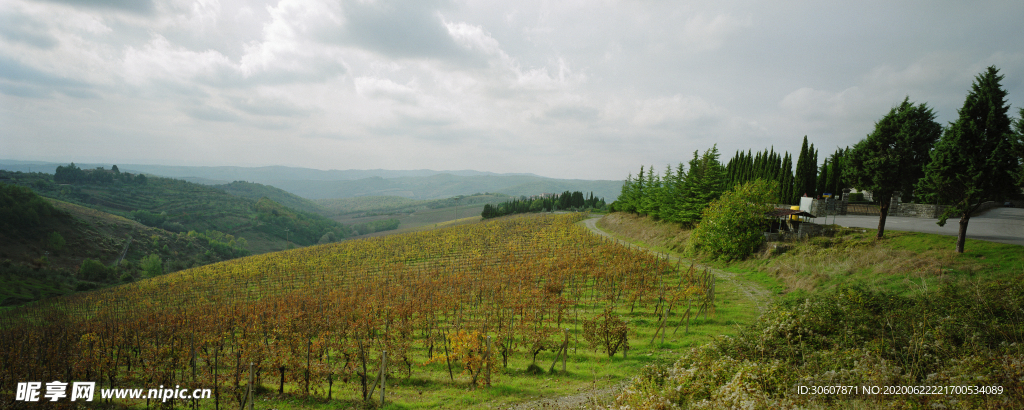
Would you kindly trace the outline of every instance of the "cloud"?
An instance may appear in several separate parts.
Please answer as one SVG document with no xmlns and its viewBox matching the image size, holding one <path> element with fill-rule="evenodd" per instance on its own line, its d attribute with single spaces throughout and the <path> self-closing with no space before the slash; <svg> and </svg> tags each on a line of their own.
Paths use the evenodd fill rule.
<svg viewBox="0 0 1024 410">
<path fill-rule="evenodd" d="M 0 36 L 12 42 L 17 42 L 29 45 L 33 47 L 44 49 L 51 49 L 58 45 L 58 39 L 51 34 L 47 26 L 43 23 L 25 14 L 15 14 L 9 9 L 4 11 L 0 12 Z"/>
<path fill-rule="evenodd" d="M 232 63 L 227 57 L 216 51 L 212 50 L 197 52 L 172 44 L 165 38 L 157 34 L 143 47 L 139 49 L 129 46 L 125 52 L 123 60 L 124 76 L 130 83 L 140 85 L 152 80 L 170 80 L 185 82 L 201 77 L 209 77 L 217 75 L 220 71 L 233 70 Z"/>
<path fill-rule="evenodd" d="M 334 31 L 326 39 L 372 51 L 391 58 L 423 58 L 450 59 L 462 57 L 463 53 L 453 40 L 437 11 L 444 4 L 435 1 L 407 0 L 405 1 L 383 2 L 370 1 L 364 2 L 349 2 L 344 5 L 345 22 Z"/>
<path fill-rule="evenodd" d="M 551 108 L 544 112 L 544 118 L 555 121 L 569 120 L 570 121 L 583 122 L 596 121 L 600 116 L 601 110 L 592 107 L 579 105 L 566 105 Z"/>
<path fill-rule="evenodd" d="M 357 94 L 367 98 L 384 98 L 399 102 L 406 104 L 417 104 L 417 93 L 415 89 L 407 85 L 398 84 L 386 78 L 382 78 L 363 76 L 354 78 L 354 83 Z"/>
<path fill-rule="evenodd" d="M 694 51 L 706 51 L 720 48 L 725 42 L 742 31 L 752 26 L 752 21 L 750 17 L 737 17 L 726 14 L 720 14 L 710 18 L 703 14 L 699 14 L 688 19 L 684 25 L 681 33 L 680 42 L 687 48 Z"/>
<path fill-rule="evenodd" d="M 94 98 L 98 96 L 93 90 L 91 85 L 82 81 L 57 75 L 25 64 L 12 58 L 0 54 L 0 77 L 10 82 L 3 90 L 22 97 L 36 97 L 50 95 L 45 90 L 53 91 L 77 98 Z"/>
<path fill-rule="evenodd" d="M 242 119 L 239 115 L 232 111 L 220 108 L 209 106 L 189 106 L 182 108 L 182 112 L 193 118 L 206 121 L 217 122 L 238 122 Z"/>
<path fill-rule="evenodd" d="M 314 110 L 302 108 L 282 98 L 271 98 L 259 96 L 249 96 L 247 97 L 239 97 L 231 99 L 231 104 L 234 108 L 252 115 L 261 116 L 284 117 L 301 117 L 310 115 Z"/>
<path fill-rule="evenodd" d="M 63 4 L 79 8 L 86 8 L 90 9 L 119 11 L 141 15 L 149 15 L 154 13 L 156 9 L 152 0 L 41 0 L 46 2 Z"/>
<path fill-rule="evenodd" d="M 647 99 L 635 102 L 633 109 L 634 113 L 632 117 L 633 124 L 644 127 L 679 127 L 691 124 L 715 122 L 723 117 L 724 111 L 713 104 L 697 96 L 683 96 L 678 94 L 671 97 Z"/>
</svg>

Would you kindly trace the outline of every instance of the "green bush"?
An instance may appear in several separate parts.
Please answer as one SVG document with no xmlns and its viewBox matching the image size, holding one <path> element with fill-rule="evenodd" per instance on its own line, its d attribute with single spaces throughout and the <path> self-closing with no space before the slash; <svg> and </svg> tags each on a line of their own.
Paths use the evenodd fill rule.
<svg viewBox="0 0 1024 410">
<path fill-rule="evenodd" d="M 65 247 L 66 243 L 65 239 L 57 232 L 53 232 L 47 237 L 46 247 L 52 251 L 57 252 L 61 251 Z"/>
<path fill-rule="evenodd" d="M 693 231 L 688 241 L 685 251 L 689 256 L 726 260 L 742 259 L 756 250 L 764 241 L 763 233 L 768 224 L 767 213 L 773 209 L 773 204 L 778 199 L 778 182 L 758 179 L 736 187 L 725 193 L 718 199 L 712 202 L 704 209 L 701 221 Z"/>
<path fill-rule="evenodd" d="M 140 263 L 142 269 L 148 277 L 153 277 L 161 275 L 163 272 L 162 260 L 157 254 L 151 254 L 146 257 L 144 257 Z"/>
<path fill-rule="evenodd" d="M 105 281 L 109 279 L 113 270 L 97 260 L 93 259 L 86 259 L 81 263 L 79 270 L 79 279 L 83 280 L 99 282 Z"/>
</svg>

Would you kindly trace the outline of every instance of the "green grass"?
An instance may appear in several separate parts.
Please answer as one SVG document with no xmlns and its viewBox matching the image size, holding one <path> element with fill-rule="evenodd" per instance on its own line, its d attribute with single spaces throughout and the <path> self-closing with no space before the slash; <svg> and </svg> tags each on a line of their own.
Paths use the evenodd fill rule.
<svg viewBox="0 0 1024 410">
<path fill-rule="evenodd" d="M 941 235 L 895 231 L 891 231 L 881 240 L 874 240 L 874 233 L 859 229 L 839 228 L 832 237 L 820 237 L 792 242 L 774 244 L 773 250 L 737 263 L 720 266 L 724 269 L 757 277 L 773 277 L 782 283 L 784 293 L 795 293 L 795 297 L 819 290 L 827 291 L 850 285 L 864 285 L 870 289 L 886 291 L 904 295 L 915 294 L 943 284 L 982 280 L 1008 280 L 1024 272 L 1024 246 L 967 239 L 967 252 L 958 255 L 953 249 L 955 238 Z"/>
</svg>

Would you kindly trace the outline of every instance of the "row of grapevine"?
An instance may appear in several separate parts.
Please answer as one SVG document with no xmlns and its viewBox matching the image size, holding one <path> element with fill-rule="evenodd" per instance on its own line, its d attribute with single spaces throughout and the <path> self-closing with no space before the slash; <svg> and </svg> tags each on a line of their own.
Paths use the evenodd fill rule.
<svg viewBox="0 0 1024 410">
<path fill-rule="evenodd" d="M 419 364 L 440 361 L 479 373 L 479 365 L 494 366 L 518 354 L 532 355 L 561 346 L 570 326 L 577 331 L 581 322 L 610 304 L 645 306 L 655 314 L 667 302 L 677 306 L 685 300 L 707 300 L 709 282 L 689 272 L 674 276 L 675 282 L 666 288 L 665 279 L 671 267 L 666 260 L 600 238 L 577 224 L 583 215 L 526 216 L 418 233 L 344 242 L 228 261 L 112 289 L 37 304 L 0 314 L 0 391 L 11 391 L 17 382 L 28 380 L 92 380 L 104 387 L 174 385 L 205 386 L 214 390 L 217 402 L 243 402 L 251 362 L 256 383 L 276 385 L 282 392 L 286 383 L 298 385 L 301 393 L 333 397 L 339 383 L 356 382 L 365 400 L 373 386 L 378 359 L 386 350 L 390 372 L 411 375 Z M 469 334 L 481 343 L 468 343 Z"/>
</svg>

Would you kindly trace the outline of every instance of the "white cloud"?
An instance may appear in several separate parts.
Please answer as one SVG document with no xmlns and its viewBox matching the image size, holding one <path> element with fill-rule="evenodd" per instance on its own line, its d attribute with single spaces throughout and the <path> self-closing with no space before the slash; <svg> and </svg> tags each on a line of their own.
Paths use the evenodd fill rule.
<svg viewBox="0 0 1024 410">
<path fill-rule="evenodd" d="M 671 97 L 647 99 L 635 102 L 634 114 L 631 122 L 637 126 L 644 127 L 681 126 L 700 121 L 716 121 L 724 115 L 724 110 L 697 96 L 689 96 L 675 95 Z"/>
<path fill-rule="evenodd" d="M 696 51 L 704 51 L 718 49 L 727 41 L 742 31 L 752 26 L 752 21 L 750 17 L 737 17 L 725 14 L 721 14 L 710 18 L 703 14 L 699 14 L 687 20 L 681 33 L 681 42 L 686 48 Z"/>
<path fill-rule="evenodd" d="M 372 77 L 361 76 L 354 79 L 355 91 L 361 96 L 368 98 L 385 98 L 408 104 L 415 104 L 417 100 L 417 93 L 415 89 L 408 85 L 398 84 L 388 79 Z"/>
<path fill-rule="evenodd" d="M 218 52 L 211 50 L 197 52 L 173 45 L 165 38 L 157 34 L 143 47 L 139 49 L 129 46 L 125 52 L 123 63 L 123 75 L 128 82 L 134 85 L 140 86 L 155 80 L 170 80 L 183 83 L 202 77 L 212 76 L 223 70 L 233 70 L 234 66 L 228 58 Z"/>
<path fill-rule="evenodd" d="M 764 148 L 795 151 L 805 133 L 818 147 L 851 145 L 868 133 L 874 121 L 905 96 L 936 108 L 942 122 L 954 116 L 975 75 L 991 63 L 1001 67 L 1012 102 L 1024 101 L 1024 48 L 1012 34 L 1012 17 L 1024 12 L 1022 4 L 979 7 L 977 15 L 963 12 L 974 7 L 929 8 L 923 19 L 919 5 L 799 5 L 751 0 L 727 3 L 522 0 L 517 2 L 420 0 L 370 1 L 300 0 L 175 0 L 110 8 L 99 2 L 0 0 L 0 123 L 4 152 L 47 152 L 31 145 L 35 134 L 50 142 L 68 139 L 68 161 L 76 155 L 108 155 L 119 162 L 155 162 L 144 153 L 158 151 L 166 158 L 188 158 L 194 149 L 164 142 L 182 136 L 211 147 L 203 159 L 210 165 L 231 165 L 230 147 L 246 144 L 248 164 L 341 167 L 474 168 L 619 180 L 642 164 L 676 163 L 717 143 L 722 152 Z M 161 149 L 123 149 L 125 135 Z M 572 166 L 557 165 L 562 157 L 578 162 Z"/>
</svg>

